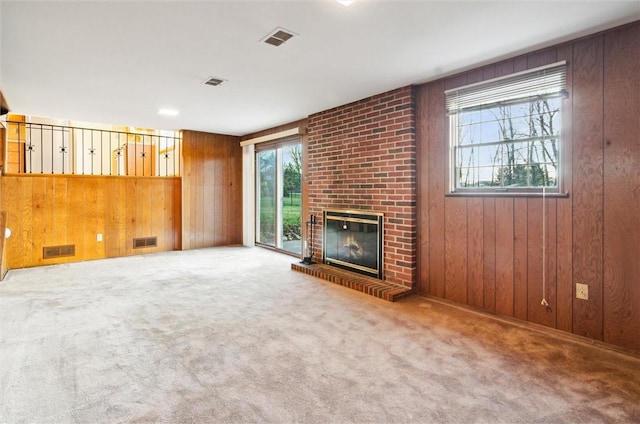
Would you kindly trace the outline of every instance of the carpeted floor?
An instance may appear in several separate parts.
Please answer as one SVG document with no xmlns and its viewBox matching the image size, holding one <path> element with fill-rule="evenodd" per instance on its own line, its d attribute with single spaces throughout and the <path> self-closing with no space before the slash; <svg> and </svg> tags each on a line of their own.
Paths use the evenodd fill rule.
<svg viewBox="0 0 640 424">
<path fill-rule="evenodd" d="M 417 296 L 398 303 L 391 303 L 289 270 L 293 258 L 259 248 L 236 247 L 175 252 L 12 271 L 0 286 L 0 321 L 1 421 L 8 423 L 116 423 L 120 422 L 205 423 L 306 423 L 389 422 L 512 423 L 640 422 L 640 359 L 567 338 L 516 325 Z"/>
</svg>

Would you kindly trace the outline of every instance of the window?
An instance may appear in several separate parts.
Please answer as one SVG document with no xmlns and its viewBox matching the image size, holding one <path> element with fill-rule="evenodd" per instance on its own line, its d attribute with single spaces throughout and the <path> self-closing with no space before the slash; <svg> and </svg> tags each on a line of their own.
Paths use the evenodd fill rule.
<svg viewBox="0 0 640 424">
<path fill-rule="evenodd" d="M 266 245 L 298 255 L 302 253 L 302 213 L 301 193 L 302 171 L 302 146 L 297 138 L 292 141 L 285 141 L 256 147 L 256 243 Z"/>
<path fill-rule="evenodd" d="M 566 62 L 555 64 L 446 91 L 446 103 L 449 120 L 450 160 L 450 192 L 463 194 L 486 193 L 561 193 L 560 171 L 561 113 L 563 100 L 566 96 Z"/>
</svg>

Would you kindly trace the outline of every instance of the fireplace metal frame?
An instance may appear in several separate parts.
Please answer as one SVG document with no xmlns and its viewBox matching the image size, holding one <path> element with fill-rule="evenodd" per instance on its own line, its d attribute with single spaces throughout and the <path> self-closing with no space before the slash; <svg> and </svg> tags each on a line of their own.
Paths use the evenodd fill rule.
<svg viewBox="0 0 640 424">
<path fill-rule="evenodd" d="M 322 224 L 323 236 L 322 257 L 323 263 L 333 265 L 345 269 L 359 272 L 365 275 L 371 276 L 382 280 L 384 272 L 384 245 L 383 241 L 384 227 L 384 214 L 382 213 L 365 210 L 353 210 L 325 209 L 323 212 L 323 226 Z M 378 269 L 371 268 L 333 258 L 326 258 L 327 220 L 373 224 L 377 225 L 377 247 Z"/>
</svg>

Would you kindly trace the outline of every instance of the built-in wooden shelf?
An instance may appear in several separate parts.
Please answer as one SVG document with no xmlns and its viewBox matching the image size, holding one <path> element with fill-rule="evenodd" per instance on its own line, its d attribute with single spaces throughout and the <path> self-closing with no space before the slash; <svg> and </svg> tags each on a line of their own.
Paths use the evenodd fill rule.
<svg viewBox="0 0 640 424">
<path fill-rule="evenodd" d="M 394 284 L 381 280 L 366 276 L 325 264 L 307 264 L 295 262 L 291 266 L 292 269 L 334 283 L 389 301 L 394 302 L 403 299 L 413 293 L 411 289 L 406 287 Z"/>
</svg>

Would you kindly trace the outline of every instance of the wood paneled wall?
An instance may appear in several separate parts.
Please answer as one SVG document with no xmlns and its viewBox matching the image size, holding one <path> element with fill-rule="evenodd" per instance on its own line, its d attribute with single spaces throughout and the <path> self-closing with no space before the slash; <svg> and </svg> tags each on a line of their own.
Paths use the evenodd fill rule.
<svg viewBox="0 0 640 424">
<path fill-rule="evenodd" d="M 8 211 L 8 225 L 12 232 L 11 238 L 7 240 L 7 264 L 10 269 L 138 254 L 179 249 L 180 205 L 180 178 L 153 178 L 41 175 L 25 176 L 0 176 L 1 194 L 0 209 Z M 43 259 L 42 247 L 72 244 L 76 245 L 76 256 L 53 259 Z M 133 238 L 157 236 L 158 246 L 133 250 Z M 103 234 L 103 242 L 97 242 L 97 234 Z"/>
<path fill-rule="evenodd" d="M 418 288 L 420 292 L 448 299 L 498 314 L 513 317 L 640 351 L 640 174 L 640 22 L 618 29 L 486 66 L 455 76 L 416 87 L 418 170 Z M 449 197 L 445 196 L 447 170 L 444 101 L 444 90 L 559 61 L 568 61 L 568 87 L 570 95 L 563 108 L 563 161 L 568 165 L 563 172 L 564 186 L 569 198 L 546 198 L 544 209 L 541 197 Z M 543 294 L 543 208 L 546 222 L 546 290 Z M 575 299 L 575 282 L 589 285 L 589 300 Z M 548 309 L 540 305 L 543 296 L 549 302 Z"/>
<path fill-rule="evenodd" d="M 186 250 L 190 249 L 214 246 L 242 244 L 242 151 L 238 137 L 191 131 L 183 131 L 182 152 L 183 159 L 182 182 L 182 248 Z"/>
</svg>

